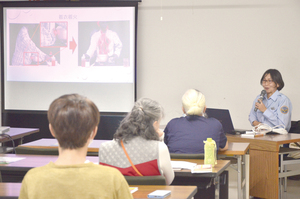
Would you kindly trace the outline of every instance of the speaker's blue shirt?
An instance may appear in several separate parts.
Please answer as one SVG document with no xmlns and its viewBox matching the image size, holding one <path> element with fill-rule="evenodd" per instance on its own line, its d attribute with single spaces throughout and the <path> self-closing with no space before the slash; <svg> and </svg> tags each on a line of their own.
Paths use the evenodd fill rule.
<svg viewBox="0 0 300 199">
<path fill-rule="evenodd" d="M 249 115 L 249 120 L 252 126 L 253 121 L 257 121 L 268 125 L 271 127 L 273 127 L 281 124 L 284 125 L 286 130 L 289 131 L 291 124 L 292 104 L 288 97 L 281 93 L 277 90 L 268 100 L 267 95 L 267 93 L 264 97 L 262 101 L 264 105 L 265 105 L 267 109 L 264 113 L 259 110 L 255 111 L 254 112 L 255 107 L 255 103 L 256 103 L 260 95 L 257 96 L 253 103 L 253 105 Z"/>
<path fill-rule="evenodd" d="M 170 153 L 187 153 L 189 154 L 204 153 L 204 145 L 203 141 L 208 138 L 212 138 L 216 143 L 218 149 L 226 147 L 227 138 L 225 135 L 222 125 L 217 119 L 213 118 L 207 118 L 200 116 L 187 116 L 183 117 L 177 118 L 171 120 L 167 125 L 164 131 L 165 135 L 164 140 L 169 149 Z"/>
</svg>

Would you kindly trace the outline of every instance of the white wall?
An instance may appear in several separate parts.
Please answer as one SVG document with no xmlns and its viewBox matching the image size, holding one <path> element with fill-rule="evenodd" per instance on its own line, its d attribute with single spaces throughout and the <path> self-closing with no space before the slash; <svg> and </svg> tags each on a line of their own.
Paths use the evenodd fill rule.
<svg viewBox="0 0 300 199">
<path fill-rule="evenodd" d="M 159 101 L 165 109 L 166 116 L 161 124 L 165 124 L 171 119 L 182 115 L 181 108 L 181 96 L 189 88 L 197 88 L 205 94 L 208 107 L 229 109 L 232 117 L 235 128 L 249 128 L 248 115 L 254 99 L 261 91 L 260 78 L 265 71 L 270 68 L 275 68 L 280 71 L 285 82 L 285 86 L 281 92 L 287 95 L 293 103 L 293 120 L 300 120 L 300 77 L 300 1 L 284 0 L 205 0 L 143 0 L 139 5 L 138 28 L 138 54 L 137 93 L 138 97 L 148 97 Z"/>
<path fill-rule="evenodd" d="M 293 104 L 293 120 L 300 120 L 300 93 L 299 89 L 300 83 L 300 0 L 293 0 L 180 0 L 143 0 L 139 5 L 138 28 L 138 56 L 137 93 L 138 97 L 148 97 L 156 100 L 162 104 L 165 109 L 166 116 L 161 124 L 165 124 L 171 119 L 182 115 L 181 108 L 181 96 L 189 88 L 197 88 L 205 94 L 208 107 L 230 109 L 235 128 L 249 128 L 248 115 L 254 99 L 262 89 L 259 82 L 264 71 L 270 68 L 275 68 L 281 71 L 286 85 L 282 92 L 290 98 Z"/>
</svg>

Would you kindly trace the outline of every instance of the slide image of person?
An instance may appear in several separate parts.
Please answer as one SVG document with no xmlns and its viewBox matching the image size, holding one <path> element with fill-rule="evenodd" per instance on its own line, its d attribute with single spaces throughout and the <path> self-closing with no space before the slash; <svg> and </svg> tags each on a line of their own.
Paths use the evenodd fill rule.
<svg viewBox="0 0 300 199">
<path fill-rule="evenodd" d="M 78 47 L 80 48 L 79 53 L 79 63 L 85 63 L 89 64 L 93 66 L 103 66 L 122 65 L 124 56 L 129 59 L 129 23 L 126 21 L 109 22 L 100 21 L 96 22 L 83 22 L 79 23 L 79 43 Z M 91 35 L 87 35 L 88 31 Z"/>
</svg>

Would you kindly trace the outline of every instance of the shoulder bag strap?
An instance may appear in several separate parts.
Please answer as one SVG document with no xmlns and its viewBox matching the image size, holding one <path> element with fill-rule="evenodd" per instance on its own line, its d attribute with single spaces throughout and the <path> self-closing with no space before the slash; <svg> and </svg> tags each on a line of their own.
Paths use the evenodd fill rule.
<svg viewBox="0 0 300 199">
<path fill-rule="evenodd" d="M 131 165 L 138 175 L 143 176 L 137 169 L 133 163 L 132 162 L 125 148 L 122 139 L 121 142 L 120 142 L 124 151 L 125 154 Z"/>
</svg>

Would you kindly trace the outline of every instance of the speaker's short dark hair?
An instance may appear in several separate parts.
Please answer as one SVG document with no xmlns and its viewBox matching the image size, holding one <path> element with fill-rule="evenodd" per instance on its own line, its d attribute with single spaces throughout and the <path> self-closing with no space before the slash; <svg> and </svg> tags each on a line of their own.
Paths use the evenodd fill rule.
<svg viewBox="0 0 300 199">
<path fill-rule="evenodd" d="M 280 91 L 284 86 L 284 82 L 282 78 L 281 73 L 276 69 L 268 69 L 262 76 L 262 77 L 260 81 L 260 82 L 262 86 L 262 83 L 266 75 L 270 74 L 271 77 L 274 83 L 279 85 L 279 87 L 277 89 Z"/>
</svg>

